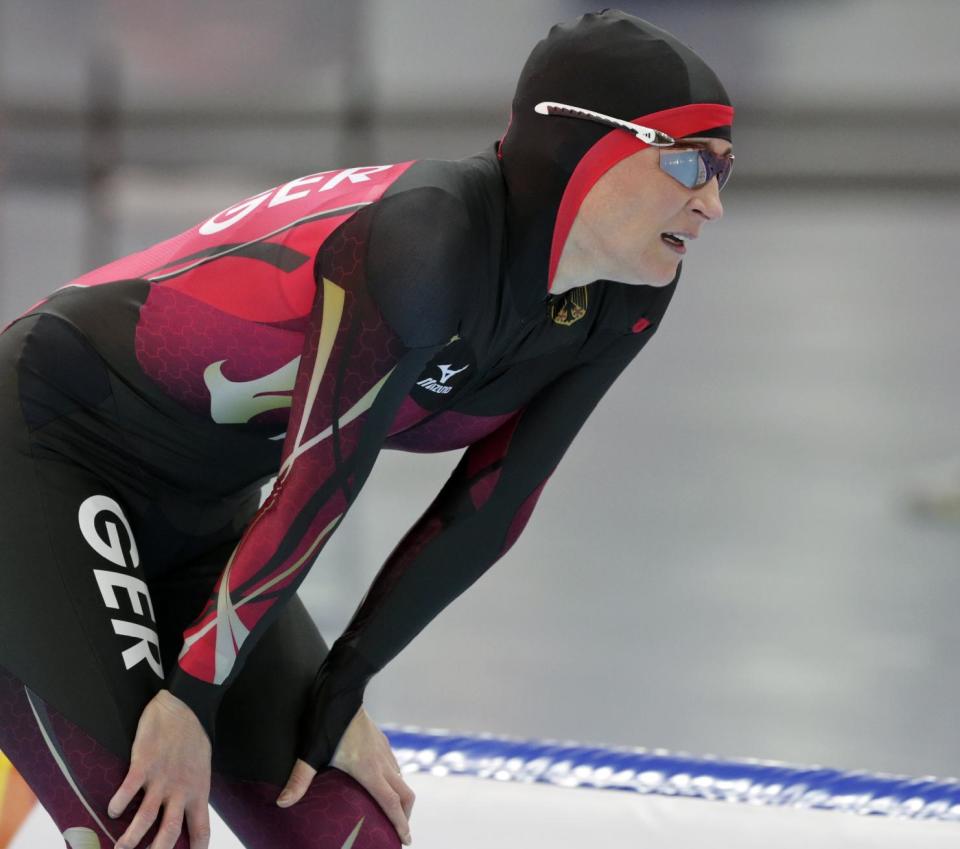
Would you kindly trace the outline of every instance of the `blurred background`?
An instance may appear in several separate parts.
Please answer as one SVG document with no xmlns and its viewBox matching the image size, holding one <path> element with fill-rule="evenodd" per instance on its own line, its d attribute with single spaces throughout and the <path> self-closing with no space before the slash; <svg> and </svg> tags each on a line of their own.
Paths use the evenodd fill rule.
<svg viewBox="0 0 960 849">
<path fill-rule="evenodd" d="M 727 215 L 690 250 L 681 284 L 660 333 L 605 398 L 547 487 L 529 527 L 509 555 L 439 618 L 372 684 L 367 705 L 377 720 L 453 729 L 642 746 L 948 777 L 960 773 L 958 640 L 960 636 L 960 399 L 957 392 L 960 302 L 955 245 L 960 226 L 960 5 L 950 0 L 663 1 L 620 4 L 680 36 L 715 67 L 736 104 L 736 172 L 723 198 Z M 570 0 L 435 0 L 271 1 L 0 0 L 0 325 L 79 273 L 188 228 L 241 198 L 302 174 L 351 165 L 470 155 L 500 137 L 516 78 L 528 51 L 553 23 L 596 7 Z M 329 641 L 339 633 L 383 559 L 436 493 L 458 458 L 386 452 L 352 512 L 301 590 Z"/>
</svg>

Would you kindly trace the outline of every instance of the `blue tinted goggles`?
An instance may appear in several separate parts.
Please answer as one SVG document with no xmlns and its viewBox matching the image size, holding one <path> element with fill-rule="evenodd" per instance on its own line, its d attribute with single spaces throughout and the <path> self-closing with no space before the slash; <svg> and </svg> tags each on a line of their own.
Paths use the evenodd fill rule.
<svg viewBox="0 0 960 849">
<path fill-rule="evenodd" d="M 660 149 L 660 168 L 689 189 L 694 189 L 704 186 L 715 176 L 718 181 L 718 189 L 722 189 L 728 180 L 732 171 L 734 154 L 718 155 L 707 149 L 694 148 L 685 150 Z"/>
<path fill-rule="evenodd" d="M 538 114 L 577 118 L 592 121 L 628 131 L 646 144 L 660 149 L 660 168 L 690 190 L 704 186 L 715 176 L 718 181 L 718 189 L 722 189 L 730 177 L 734 160 L 734 154 L 717 155 L 705 147 L 684 148 L 682 140 L 678 141 L 667 133 L 590 110 L 545 100 L 534 107 Z"/>
</svg>

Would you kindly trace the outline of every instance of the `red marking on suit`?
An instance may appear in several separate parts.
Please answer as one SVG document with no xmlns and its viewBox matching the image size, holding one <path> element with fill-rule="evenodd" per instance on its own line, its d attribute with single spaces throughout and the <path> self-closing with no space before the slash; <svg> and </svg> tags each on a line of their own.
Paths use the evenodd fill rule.
<svg viewBox="0 0 960 849">
<path fill-rule="evenodd" d="M 477 416 L 464 414 L 453 411 L 443 411 L 422 424 L 414 424 L 402 429 L 396 426 L 400 423 L 400 416 L 391 431 L 391 435 L 384 447 L 413 452 L 439 452 L 459 449 L 473 444 L 495 431 L 515 413 L 511 413 L 495 416 Z M 408 416 L 411 410 L 408 405 L 407 410 Z"/>
<path fill-rule="evenodd" d="M 387 166 L 373 166 L 354 175 L 364 178 L 356 182 L 341 180 L 325 192 L 323 182 L 286 194 L 292 201 L 271 205 L 292 183 L 281 185 L 239 203 L 199 225 L 145 250 L 117 260 L 73 280 L 71 285 L 90 286 L 121 280 L 168 274 L 190 263 L 183 258 L 205 251 L 266 239 L 307 253 L 312 259 L 318 247 L 350 213 L 294 226 L 300 220 L 345 206 L 375 202 L 414 162 L 405 162 Z M 244 317 L 259 320 L 281 320 L 304 314 L 311 306 L 312 290 L 295 281 L 279 284 L 279 291 L 265 292 L 253 287 L 253 293 L 234 271 L 222 284 L 215 283 L 209 293 L 200 293 L 200 299 L 227 309 L 242 311 Z M 204 227 L 246 204 L 250 211 L 230 225 L 205 234 Z M 279 283 L 275 268 L 274 275 L 260 278 L 267 289 Z M 327 178 L 327 185 L 344 171 L 307 176 Z M 274 236 L 269 235 L 284 228 L 292 228 Z M 312 281 L 312 265 L 306 272 Z M 244 274 L 253 270 L 244 265 Z M 193 283 L 180 283 L 189 288 Z M 248 294 L 256 295 L 252 302 Z M 256 312 L 260 305 L 264 313 Z"/>
<path fill-rule="evenodd" d="M 549 479 L 548 476 L 524 501 L 511 523 L 500 556 L 506 553 L 516 541 L 522 532 L 534 510 L 535 506 L 544 487 Z"/>
</svg>

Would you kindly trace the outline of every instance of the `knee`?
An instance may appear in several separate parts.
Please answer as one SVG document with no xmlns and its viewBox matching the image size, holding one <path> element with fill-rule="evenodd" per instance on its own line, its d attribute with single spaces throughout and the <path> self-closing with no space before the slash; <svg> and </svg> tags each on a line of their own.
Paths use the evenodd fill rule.
<svg viewBox="0 0 960 849">
<path fill-rule="evenodd" d="M 312 849 L 401 849 L 400 840 L 390 821 L 369 794 L 353 778 L 332 767 L 317 774 L 305 796 L 296 805 L 281 809 L 274 803 L 282 788 L 267 783 L 240 781 L 215 775 L 211 797 L 217 811 L 238 838 L 250 849 L 266 849 L 278 846 L 295 846 Z"/>
</svg>

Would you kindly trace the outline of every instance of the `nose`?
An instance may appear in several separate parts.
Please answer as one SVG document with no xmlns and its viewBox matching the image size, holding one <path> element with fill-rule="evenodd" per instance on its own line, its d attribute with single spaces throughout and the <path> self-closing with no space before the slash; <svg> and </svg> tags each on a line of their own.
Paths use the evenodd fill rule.
<svg viewBox="0 0 960 849">
<path fill-rule="evenodd" d="M 713 177 L 703 186 L 695 190 L 690 203 L 693 210 L 707 220 L 718 220 L 722 218 L 724 209 L 720 197 L 719 183 L 717 177 Z"/>
</svg>

